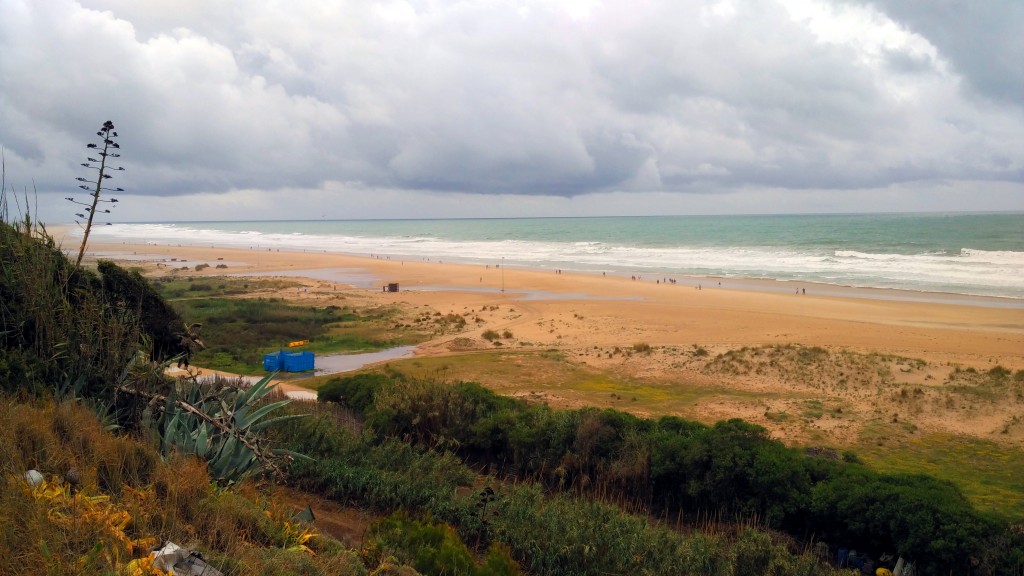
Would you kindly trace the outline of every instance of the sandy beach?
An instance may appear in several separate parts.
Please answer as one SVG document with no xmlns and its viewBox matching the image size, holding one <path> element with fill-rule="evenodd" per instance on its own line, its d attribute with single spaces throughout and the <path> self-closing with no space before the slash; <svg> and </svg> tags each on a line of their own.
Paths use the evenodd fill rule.
<svg viewBox="0 0 1024 576">
<path fill-rule="evenodd" d="M 1024 368 L 1024 303 L 986 298 L 766 281 L 704 278 L 677 278 L 675 283 L 663 283 L 661 278 L 636 278 L 533 271 L 488 265 L 468 265 L 431 261 L 402 261 L 325 253 L 256 251 L 227 248 L 110 244 L 92 244 L 88 255 L 158 267 L 172 274 L 285 276 L 303 279 L 319 289 L 293 298 L 329 298 L 328 287 L 353 285 L 369 298 L 430 306 L 444 313 L 495 304 L 514 306 L 520 314 L 506 325 L 531 342 L 572 346 L 647 343 L 653 346 L 736 346 L 796 343 L 903 355 L 935 361 L 958 363 L 980 369 L 999 364 L 1014 370 Z M 382 293 L 382 285 L 394 282 L 401 286 L 398 294 Z M 211 266 L 197 273 L 193 267 L 205 263 Z M 557 323 L 557 339 L 547 324 Z"/>
<path fill-rule="evenodd" d="M 1024 446 L 1024 427 L 1019 418 L 1021 398 L 1011 390 L 980 404 L 972 397 L 950 396 L 956 373 L 984 374 L 998 365 L 1012 372 L 1024 369 L 1024 305 L 1013 300 L 752 280 L 701 278 L 639 278 L 563 273 L 422 260 L 414 261 L 325 253 L 142 244 L 91 244 L 88 257 L 108 258 L 144 268 L 148 274 L 194 277 L 224 275 L 287 277 L 298 287 L 281 291 L 278 296 L 323 305 L 354 297 L 369 305 L 388 303 L 421 310 L 476 317 L 463 332 L 443 334 L 417 347 L 416 357 L 427 358 L 494 349 L 481 336 L 486 329 L 513 333 L 515 351 L 557 349 L 576 365 L 671 389 L 728 387 L 732 394 L 708 396 L 695 402 L 638 403 L 624 408 L 643 415 L 671 413 L 707 421 L 738 416 L 767 426 L 774 435 L 806 442 L 825 434 L 830 442 L 849 443 L 864 435 L 864 422 L 913 417 L 914 430 L 971 435 Z M 747 370 L 713 360 L 724 353 L 760 355 L 743 349 L 774 346 L 820 347 L 832 353 L 833 363 L 795 377 L 792 369 L 745 359 Z M 522 381 L 488 380 L 486 373 L 472 376 L 497 389 L 569 406 L 607 403 L 607 397 L 570 390 L 535 389 Z M 832 407 L 831 418 L 775 419 L 771 415 L 804 412 L 810 397 Z M 643 355 L 626 353 L 637 344 L 653 349 Z M 386 283 L 399 283 L 400 291 L 392 294 L 381 289 Z M 701 360 L 691 352 L 700 349 L 707 356 Z M 878 379 L 873 372 L 895 374 Z M 849 355 L 848 365 L 836 363 Z"/>
</svg>

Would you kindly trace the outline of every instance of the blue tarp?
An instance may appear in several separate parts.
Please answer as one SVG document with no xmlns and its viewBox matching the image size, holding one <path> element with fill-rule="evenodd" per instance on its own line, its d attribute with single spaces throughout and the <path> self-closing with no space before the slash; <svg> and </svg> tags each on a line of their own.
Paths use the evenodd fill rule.
<svg viewBox="0 0 1024 576">
<path fill-rule="evenodd" d="M 282 350 L 278 352 L 264 355 L 264 370 L 269 371 L 301 372 L 314 369 L 314 353 L 309 351 L 303 352 L 286 352 Z"/>
</svg>

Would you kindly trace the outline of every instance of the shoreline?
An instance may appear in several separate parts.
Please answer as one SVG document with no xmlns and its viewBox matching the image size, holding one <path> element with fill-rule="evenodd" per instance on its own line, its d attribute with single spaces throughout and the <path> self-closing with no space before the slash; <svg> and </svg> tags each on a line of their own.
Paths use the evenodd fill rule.
<svg viewBox="0 0 1024 576">
<path fill-rule="evenodd" d="M 213 267 L 219 264 L 251 270 L 245 273 L 228 272 L 229 275 L 265 276 L 277 271 L 292 276 L 334 281 L 364 288 L 375 282 L 385 282 L 384 278 L 359 278 L 357 273 L 339 273 L 330 279 L 324 271 L 335 266 L 323 265 L 307 270 L 305 275 L 282 268 L 273 255 L 292 255 L 306 257 L 340 257 L 372 262 L 431 263 L 431 260 L 382 260 L 368 254 L 279 249 L 265 252 L 231 246 L 203 245 L 179 245 L 123 242 L 119 244 L 93 243 L 85 256 L 92 258 L 107 258 L 121 262 L 150 263 L 185 262 L 169 254 L 183 250 L 190 250 L 205 254 L 212 250 L 228 251 L 236 257 L 229 261 L 200 257 L 191 264 L 204 263 Z M 675 288 L 714 289 L 797 295 L 813 295 L 827 297 L 1024 310 L 1024 299 L 1008 297 L 908 289 L 834 284 L 821 282 L 751 277 L 678 275 L 672 277 L 676 282 L 667 286 Z M 599 274 L 591 271 L 563 269 L 564 277 L 578 277 L 631 279 L 626 273 Z M 436 264 L 498 270 L 500 266 L 477 263 L 435 261 Z M 506 265 L 506 271 L 533 272 L 543 274 L 556 274 L 555 270 L 512 265 Z M 428 288 L 475 291 L 479 289 L 470 284 L 458 285 L 451 283 Z M 638 276 L 636 282 L 659 284 L 661 278 Z M 251 255 L 246 261 L 237 257 L 242 254 Z"/>
<path fill-rule="evenodd" d="M 357 231 L 355 236 L 336 235 L 312 221 L 309 233 L 294 228 L 267 232 L 239 233 L 229 226 L 226 232 L 188 229 L 165 235 L 156 229 L 150 237 L 145 229 L 115 233 L 104 238 L 101 230 L 91 240 L 108 245 L 147 246 L 143 250 L 156 253 L 164 247 L 222 248 L 258 252 L 283 250 L 291 253 L 330 254 L 372 258 L 378 256 L 407 261 L 443 261 L 471 266 L 506 264 L 509 268 L 590 275 L 640 276 L 646 278 L 673 277 L 693 284 L 723 281 L 737 288 L 784 292 L 788 288 L 816 286 L 834 295 L 954 303 L 963 303 L 974 297 L 982 304 L 1004 307 L 1024 307 L 1024 287 L 1015 276 L 1024 261 L 986 256 L 980 261 L 953 259 L 935 260 L 932 253 L 903 256 L 898 250 L 891 254 L 862 254 L 855 250 L 834 255 L 814 252 L 789 251 L 783 246 L 760 249 L 734 248 L 753 260 L 734 260 L 733 249 L 724 246 L 706 253 L 702 247 L 680 246 L 681 252 L 657 253 L 638 245 L 635 249 L 611 244 L 592 254 L 589 249 L 578 252 L 568 242 L 524 240 L 525 244 L 506 247 L 496 238 L 469 240 L 464 246 L 442 234 L 436 245 L 428 238 L 389 236 L 397 231 L 386 229 L 381 237 L 362 236 L 367 230 Z M 70 244 L 81 238 L 75 227 L 56 226 L 53 235 L 65 234 Z M 1003 254 L 976 250 L 980 254 Z"/>
</svg>

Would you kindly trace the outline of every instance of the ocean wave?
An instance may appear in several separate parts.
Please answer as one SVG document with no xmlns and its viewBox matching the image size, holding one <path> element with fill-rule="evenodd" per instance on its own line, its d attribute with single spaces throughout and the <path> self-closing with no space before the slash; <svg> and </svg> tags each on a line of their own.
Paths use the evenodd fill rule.
<svg viewBox="0 0 1024 576">
<path fill-rule="evenodd" d="M 1024 266 L 1024 252 L 1014 251 L 991 251 L 967 248 L 961 249 L 961 255 L 965 257 L 985 262 L 996 263 L 1002 263 L 1021 266 Z"/>
<path fill-rule="evenodd" d="M 164 244 L 205 245 L 260 249 L 271 248 L 367 255 L 386 255 L 393 258 L 422 259 L 475 263 L 495 263 L 503 260 L 513 266 L 627 274 L 682 275 L 767 278 L 886 288 L 894 288 L 1024 298 L 1024 252 L 963 249 L 958 252 L 923 252 L 915 254 L 877 253 L 853 249 L 812 249 L 781 246 L 647 246 L 595 241 L 481 240 L 459 240 L 421 234 L 366 235 L 260 231 L 256 225 L 237 230 L 181 224 L 118 224 L 93 230 L 95 240 L 109 242 L 146 240 Z"/>
</svg>

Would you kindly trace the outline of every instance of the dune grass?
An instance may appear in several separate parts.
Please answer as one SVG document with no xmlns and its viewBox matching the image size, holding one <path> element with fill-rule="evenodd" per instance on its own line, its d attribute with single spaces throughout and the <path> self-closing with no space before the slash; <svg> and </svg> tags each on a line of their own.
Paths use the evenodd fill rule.
<svg viewBox="0 0 1024 576">
<path fill-rule="evenodd" d="M 250 296 L 273 293 L 277 291 L 298 286 L 298 282 L 287 280 L 271 278 L 253 278 L 222 276 L 209 276 L 207 277 L 167 277 L 155 278 L 151 282 L 164 299 L 170 302 L 175 300 L 245 295 Z"/>
<path fill-rule="evenodd" d="M 882 472 L 927 474 L 954 483 L 977 508 L 1008 519 L 1024 519 L 1024 477 L 1019 473 L 1024 467 L 1024 451 L 1004 446 L 988 440 L 953 434 L 930 434 L 915 436 L 901 431 L 896 424 L 874 423 L 866 428 L 854 450 L 869 465 Z M 890 441 L 878 443 L 883 436 Z"/>
<path fill-rule="evenodd" d="M 533 396 L 556 405 L 612 407 L 634 413 L 650 415 L 681 414 L 701 420 L 695 410 L 701 403 L 711 400 L 755 402 L 761 399 L 778 397 L 773 393 L 757 393 L 678 380 L 657 381 L 632 377 L 571 361 L 558 349 L 536 351 L 530 350 L 477 352 L 440 357 L 420 357 L 389 362 L 389 368 L 412 377 L 426 377 L 477 382 L 503 394 L 527 397 Z"/>
</svg>

